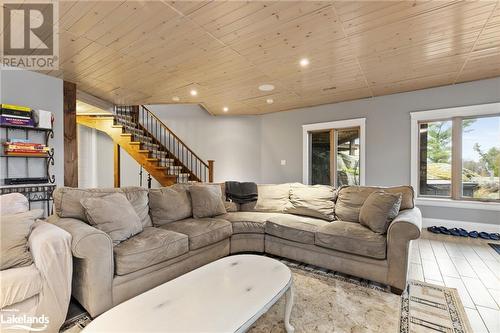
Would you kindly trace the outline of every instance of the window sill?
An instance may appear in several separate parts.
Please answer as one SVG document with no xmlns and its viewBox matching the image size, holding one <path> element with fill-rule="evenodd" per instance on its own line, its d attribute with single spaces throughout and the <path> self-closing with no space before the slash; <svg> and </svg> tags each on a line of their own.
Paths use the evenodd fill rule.
<svg viewBox="0 0 500 333">
<path fill-rule="evenodd" d="M 485 210 L 500 211 L 500 203 L 494 202 L 469 201 L 463 200 L 463 201 L 447 199 L 435 198 L 423 198 L 421 197 L 416 199 L 416 205 L 427 206 L 448 207 L 453 208 L 472 209 Z"/>
</svg>

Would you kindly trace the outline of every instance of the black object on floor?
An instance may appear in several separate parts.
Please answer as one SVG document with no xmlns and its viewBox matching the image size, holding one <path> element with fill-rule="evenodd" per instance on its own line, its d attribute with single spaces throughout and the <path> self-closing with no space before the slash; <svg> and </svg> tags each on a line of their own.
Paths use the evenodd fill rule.
<svg viewBox="0 0 500 333">
<path fill-rule="evenodd" d="M 490 243 L 487 244 L 490 246 L 500 255 L 500 244 Z"/>
</svg>

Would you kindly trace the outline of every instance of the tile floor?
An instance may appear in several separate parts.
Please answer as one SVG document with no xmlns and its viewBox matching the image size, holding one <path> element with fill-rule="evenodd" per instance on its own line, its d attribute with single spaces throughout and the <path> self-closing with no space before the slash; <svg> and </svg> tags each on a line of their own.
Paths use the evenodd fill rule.
<svg viewBox="0 0 500 333">
<path fill-rule="evenodd" d="M 473 329 L 475 333 L 500 333 L 500 255 L 483 240 L 456 237 L 452 236 L 437 235 L 424 231 L 423 237 L 412 243 L 411 258 L 409 272 L 410 278 L 449 287 L 457 288 Z"/>
</svg>

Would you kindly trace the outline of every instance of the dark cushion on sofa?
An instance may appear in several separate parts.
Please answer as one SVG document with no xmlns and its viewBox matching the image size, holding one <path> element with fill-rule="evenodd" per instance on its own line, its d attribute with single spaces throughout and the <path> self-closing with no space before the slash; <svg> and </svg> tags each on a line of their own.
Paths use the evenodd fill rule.
<svg viewBox="0 0 500 333">
<path fill-rule="evenodd" d="M 160 228 L 173 231 L 187 235 L 189 238 L 189 249 L 193 250 L 216 243 L 222 240 L 229 238 L 232 234 L 232 230 L 231 223 L 223 219 L 215 218 L 202 218 L 198 219 L 191 218 L 169 223 L 160 227 Z"/>
<path fill-rule="evenodd" d="M 153 227 L 146 227 L 142 232 L 122 242 L 114 247 L 115 271 L 117 275 L 124 275 L 162 262 L 173 258 L 188 252 L 189 251 L 188 242 L 188 236 L 175 232 Z"/>
<path fill-rule="evenodd" d="M 278 213 L 251 212 L 231 212 L 217 217 L 231 222 L 232 224 L 233 234 L 250 233 L 257 233 L 264 234 L 266 221 L 270 218 L 282 215 Z"/>
<path fill-rule="evenodd" d="M 281 238 L 306 244 L 314 244 L 315 238 L 315 232 L 322 226 L 328 225 L 330 223 L 323 220 L 314 218 L 299 216 L 288 214 L 282 214 L 278 216 L 269 218 L 265 226 L 265 233 L 271 235 Z"/>
<path fill-rule="evenodd" d="M 385 235 L 381 235 L 374 232 L 368 228 L 358 223 L 339 221 L 335 221 L 319 228 L 316 233 L 315 242 L 316 245 L 327 248 L 377 259 L 386 259 L 386 239 Z"/>
</svg>

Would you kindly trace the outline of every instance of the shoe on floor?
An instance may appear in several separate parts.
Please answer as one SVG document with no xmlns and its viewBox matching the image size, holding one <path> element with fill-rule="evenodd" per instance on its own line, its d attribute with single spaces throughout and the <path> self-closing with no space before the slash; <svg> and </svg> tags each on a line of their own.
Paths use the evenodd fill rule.
<svg viewBox="0 0 500 333">
<path fill-rule="evenodd" d="M 480 232 L 479 235 L 479 237 L 483 239 L 490 240 L 491 238 L 490 239 L 490 234 L 485 232 Z"/>
<path fill-rule="evenodd" d="M 440 234 L 440 231 L 438 227 L 436 226 L 432 226 L 427 228 L 428 231 L 436 234 Z"/>
<path fill-rule="evenodd" d="M 450 229 L 449 231 L 446 227 L 443 226 L 440 226 L 439 229 L 440 233 L 447 235 L 451 235 Z"/>
<path fill-rule="evenodd" d="M 490 233 L 489 236 L 490 239 L 493 240 L 498 240 L 496 241 L 500 240 L 500 234 L 498 233 Z"/>
<path fill-rule="evenodd" d="M 476 231 L 472 231 L 468 233 L 469 237 L 473 238 L 477 238 L 479 237 L 479 233 Z"/>
</svg>

